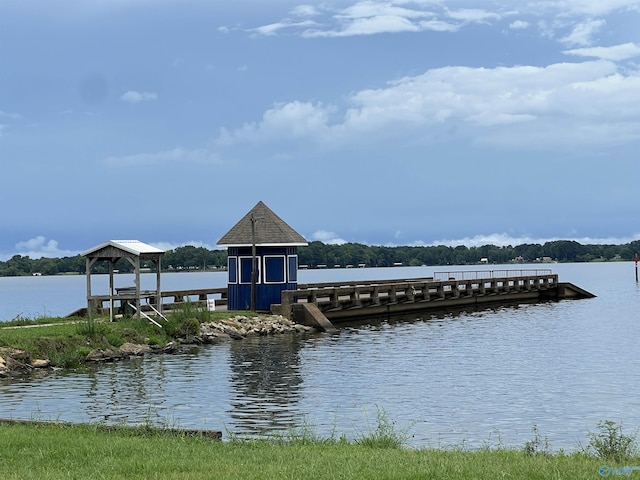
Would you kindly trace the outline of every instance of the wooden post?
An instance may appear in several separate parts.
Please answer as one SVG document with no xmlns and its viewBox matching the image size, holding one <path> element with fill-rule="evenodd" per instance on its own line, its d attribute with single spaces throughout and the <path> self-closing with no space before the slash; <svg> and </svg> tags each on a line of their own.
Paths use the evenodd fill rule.
<svg viewBox="0 0 640 480">
<path fill-rule="evenodd" d="M 114 304 L 114 271 L 115 259 L 111 258 L 109 261 L 109 299 L 110 319 L 111 323 L 115 321 Z"/>
<path fill-rule="evenodd" d="M 155 263 L 156 267 L 156 309 L 162 316 L 162 308 L 161 285 L 161 257 L 157 255 L 157 259 Z"/>
<path fill-rule="evenodd" d="M 140 288 L 140 256 L 136 256 L 134 264 L 135 266 L 135 284 L 136 289 L 135 291 L 136 295 L 135 302 L 136 314 L 138 321 L 141 317 L 141 313 Z"/>
<path fill-rule="evenodd" d="M 256 285 L 257 281 L 256 279 L 257 275 L 256 260 L 256 239 L 255 224 L 256 220 L 252 213 L 250 219 L 251 223 L 252 245 L 252 260 L 251 283 L 251 297 L 250 301 L 251 303 L 250 307 L 251 311 L 256 311 Z"/>
<path fill-rule="evenodd" d="M 89 325 L 92 325 L 93 318 L 92 313 L 93 306 L 91 302 L 92 293 L 91 280 L 91 269 L 93 262 L 88 256 L 86 259 L 86 276 L 87 298 L 87 307 L 88 319 Z"/>
</svg>

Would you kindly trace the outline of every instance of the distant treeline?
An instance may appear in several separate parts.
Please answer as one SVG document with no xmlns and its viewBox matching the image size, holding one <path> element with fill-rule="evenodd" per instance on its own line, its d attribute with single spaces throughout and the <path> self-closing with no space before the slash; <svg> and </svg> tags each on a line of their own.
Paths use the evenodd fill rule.
<svg viewBox="0 0 640 480">
<path fill-rule="evenodd" d="M 429 265 L 433 266 L 551 262 L 631 261 L 640 249 L 640 240 L 621 245 L 583 245 L 575 241 L 560 240 L 537 244 L 524 244 L 516 246 L 501 246 L 487 245 L 479 247 L 450 246 L 371 246 L 354 243 L 331 245 L 313 241 L 307 246 L 298 248 L 299 264 L 311 268 L 356 267 L 360 266 L 377 267 L 398 265 L 411 266 Z M 85 274 L 85 258 L 78 255 L 73 257 L 32 259 L 28 256 L 16 255 L 5 262 L 0 262 L 0 276 L 49 275 L 68 273 Z M 174 271 L 213 270 L 227 268 L 227 250 L 209 250 L 203 247 L 185 246 L 166 251 L 162 259 L 162 271 Z M 131 272 L 134 268 L 125 259 L 115 265 L 121 273 Z M 108 273 L 108 263 L 96 264 L 92 271 L 96 273 Z M 151 263 L 143 268 L 154 268 Z"/>
</svg>

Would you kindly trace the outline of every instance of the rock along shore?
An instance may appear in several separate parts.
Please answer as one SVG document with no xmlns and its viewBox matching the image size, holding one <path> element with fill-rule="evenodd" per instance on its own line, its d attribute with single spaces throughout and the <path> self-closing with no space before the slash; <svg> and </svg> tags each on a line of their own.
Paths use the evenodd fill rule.
<svg viewBox="0 0 640 480">
<path fill-rule="evenodd" d="M 36 369 L 45 369 L 50 367 L 50 361 L 47 359 L 32 359 L 29 353 L 18 349 L 5 347 L 0 347 L 0 378 L 7 378 L 23 376 L 31 372 Z"/>
<path fill-rule="evenodd" d="M 297 324 L 280 315 L 264 315 L 252 316 L 239 315 L 229 318 L 200 324 L 200 332 L 194 335 L 178 338 L 164 346 L 141 344 L 125 343 L 117 349 L 111 350 L 94 349 L 85 358 L 85 362 L 110 362 L 149 354 L 172 353 L 178 350 L 181 345 L 213 344 L 229 340 L 239 340 L 251 336 L 260 335 L 264 336 L 291 333 L 302 333 L 314 331 L 313 327 Z M 43 370 L 51 368 L 51 363 L 49 359 L 32 359 L 28 352 L 12 348 L 0 347 L 0 378 L 10 378 L 24 376 L 36 370 Z"/>
</svg>

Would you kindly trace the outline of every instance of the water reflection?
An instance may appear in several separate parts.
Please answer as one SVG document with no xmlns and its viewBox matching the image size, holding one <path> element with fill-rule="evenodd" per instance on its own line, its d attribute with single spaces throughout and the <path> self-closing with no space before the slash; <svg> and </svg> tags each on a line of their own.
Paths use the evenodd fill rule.
<svg viewBox="0 0 640 480">
<path fill-rule="evenodd" d="M 297 407 L 300 399 L 300 391 L 303 380 L 300 374 L 300 357 L 299 352 L 302 344 L 298 336 L 286 335 L 275 337 L 263 337 L 251 338 L 231 344 L 229 361 L 231 370 L 230 387 L 234 393 L 230 406 L 229 415 L 233 420 L 233 431 L 237 434 L 262 435 L 290 429 L 299 425 L 301 414 Z"/>
<path fill-rule="evenodd" d="M 140 358 L 135 358 L 120 364 L 106 365 L 102 371 L 95 371 L 90 376 L 89 387 L 83 404 L 87 414 L 91 419 L 112 423 L 124 423 L 128 424 L 146 422 L 157 424 L 166 421 L 162 414 L 167 396 L 165 386 L 172 380 L 167 371 L 168 369 L 166 362 L 147 362 Z M 185 365 L 184 375 L 189 377 L 189 365 Z M 146 412 L 147 418 L 140 417 Z"/>
</svg>

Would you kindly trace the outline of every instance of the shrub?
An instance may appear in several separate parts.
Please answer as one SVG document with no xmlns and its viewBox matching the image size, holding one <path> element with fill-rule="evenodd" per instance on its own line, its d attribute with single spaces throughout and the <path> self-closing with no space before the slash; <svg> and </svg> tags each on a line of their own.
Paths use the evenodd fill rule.
<svg viewBox="0 0 640 480">
<path fill-rule="evenodd" d="M 48 356 L 52 366 L 62 368 L 74 368 L 83 364 L 87 354 L 88 354 L 87 349 L 82 349 L 78 350 L 66 350 L 53 352 Z"/>
<path fill-rule="evenodd" d="M 115 331 L 111 331 L 106 334 L 106 340 L 109 345 L 115 347 L 119 347 L 123 344 L 124 344 L 126 340 L 125 339 L 121 332 Z"/>
<path fill-rule="evenodd" d="M 552 453 L 547 437 L 542 438 L 536 425 L 534 425 L 532 429 L 534 437 L 533 439 L 526 442 L 523 448 L 523 452 L 528 456 L 545 455 L 551 455 Z"/>
<path fill-rule="evenodd" d="M 398 449 L 404 447 L 409 437 L 407 430 L 402 429 L 398 429 L 397 422 L 390 419 L 384 410 L 377 408 L 376 425 L 375 429 L 369 428 L 368 435 L 361 434 L 355 439 L 355 443 L 359 445 L 377 448 L 394 448 Z"/>
<path fill-rule="evenodd" d="M 210 320 L 211 314 L 206 306 L 201 303 L 197 303 L 189 301 L 174 304 L 175 306 L 170 315 L 170 319 L 179 320 L 190 319 L 195 318 L 202 322 L 206 322 Z"/>
<path fill-rule="evenodd" d="M 200 324 L 198 320 L 194 318 L 186 319 L 181 323 L 180 328 L 180 332 L 182 336 L 189 340 L 200 333 Z"/>
<path fill-rule="evenodd" d="M 608 459 L 619 462 L 626 459 L 633 457 L 638 454 L 638 448 L 635 436 L 624 434 L 622 431 L 622 425 L 610 420 L 597 422 L 598 433 L 588 432 L 589 443 L 586 449 L 586 453 L 594 455 L 599 458 Z"/>
<path fill-rule="evenodd" d="M 167 335 L 173 338 L 182 337 L 186 338 L 189 342 L 196 335 L 200 334 L 200 324 L 198 319 L 179 316 L 180 317 L 175 317 L 171 316 L 169 321 L 163 324 L 163 328 Z"/>
<path fill-rule="evenodd" d="M 79 335 L 84 335 L 91 338 L 95 338 L 105 334 L 107 330 L 107 326 L 103 323 L 98 323 L 94 321 L 90 322 L 88 321 L 76 323 L 76 333 Z"/>
</svg>

